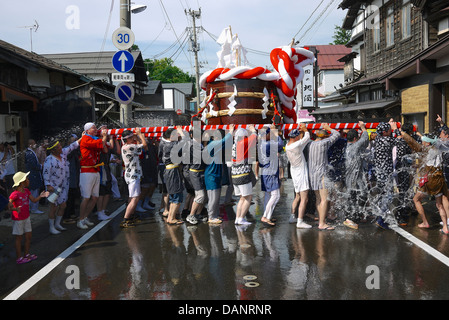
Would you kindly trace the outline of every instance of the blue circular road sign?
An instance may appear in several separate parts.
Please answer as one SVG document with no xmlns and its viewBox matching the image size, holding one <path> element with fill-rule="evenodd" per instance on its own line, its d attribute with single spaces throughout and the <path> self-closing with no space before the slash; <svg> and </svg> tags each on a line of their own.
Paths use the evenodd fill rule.
<svg viewBox="0 0 449 320">
<path fill-rule="evenodd" d="M 134 66 L 134 58 L 131 53 L 125 50 L 122 50 L 115 53 L 112 59 L 112 63 L 114 68 L 119 72 L 121 72 L 125 73 L 131 71 Z"/>
<path fill-rule="evenodd" d="M 119 84 L 118 84 L 115 89 L 115 96 L 117 100 L 118 101 L 123 104 L 128 104 L 132 102 L 134 97 L 134 89 L 132 85 L 129 83 L 123 82 Z"/>
</svg>

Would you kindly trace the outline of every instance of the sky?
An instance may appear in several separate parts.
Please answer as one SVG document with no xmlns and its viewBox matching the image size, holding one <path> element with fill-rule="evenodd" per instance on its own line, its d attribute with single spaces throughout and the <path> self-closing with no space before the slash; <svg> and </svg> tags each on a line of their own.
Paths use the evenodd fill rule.
<svg viewBox="0 0 449 320">
<path fill-rule="evenodd" d="M 190 15 L 186 15 L 185 10 L 201 10 L 201 16 L 196 22 L 197 27 L 201 27 L 197 36 L 200 47 L 198 58 L 201 66 L 200 73 L 214 69 L 219 61 L 215 53 L 221 49 L 215 41 L 225 27 L 231 26 L 232 32 L 238 36 L 242 44 L 247 50 L 248 65 L 255 66 L 271 67 L 269 52 L 274 48 L 290 44 L 293 38 L 300 42 L 297 46 L 328 44 L 333 41 L 335 25 L 341 26 L 347 12 L 337 8 L 342 0 L 156 0 L 135 0 L 131 3 L 146 5 L 146 11 L 131 15 L 131 27 L 135 35 L 135 44 L 139 46 L 144 59 L 171 58 L 176 66 L 188 73 L 195 75 L 194 54 L 189 50 L 189 40 L 183 41 L 187 37 L 186 28 L 192 27 L 192 19 Z M 0 39 L 27 50 L 31 50 L 39 54 L 82 52 L 117 51 L 112 42 L 112 33 L 120 26 L 119 13 L 120 0 L 18 0 L 10 1 L 2 0 L 0 6 Z M 35 32 L 33 27 L 36 23 L 40 26 Z"/>
</svg>

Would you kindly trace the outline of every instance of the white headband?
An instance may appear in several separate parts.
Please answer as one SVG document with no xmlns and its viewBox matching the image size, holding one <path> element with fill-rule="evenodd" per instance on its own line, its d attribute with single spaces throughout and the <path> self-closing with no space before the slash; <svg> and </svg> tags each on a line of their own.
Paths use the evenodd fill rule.
<svg viewBox="0 0 449 320">
<path fill-rule="evenodd" d="M 134 133 L 132 133 L 127 136 L 122 136 L 122 138 L 120 139 L 125 140 L 134 136 Z"/>
</svg>

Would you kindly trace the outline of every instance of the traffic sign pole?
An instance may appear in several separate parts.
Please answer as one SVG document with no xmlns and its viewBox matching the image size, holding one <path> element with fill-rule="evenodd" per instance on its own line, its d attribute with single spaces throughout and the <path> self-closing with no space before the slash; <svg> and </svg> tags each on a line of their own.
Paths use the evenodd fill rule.
<svg viewBox="0 0 449 320">
<path fill-rule="evenodd" d="M 115 97 L 120 103 L 120 121 L 124 126 L 128 126 L 128 119 L 132 116 L 131 111 L 132 109 L 130 105 L 134 97 L 134 87 L 129 83 L 134 82 L 134 75 L 132 75 L 132 79 L 127 78 L 128 72 L 131 71 L 134 66 L 134 59 L 131 53 L 127 51 L 134 44 L 135 38 L 134 34 L 130 28 L 129 17 L 130 19 L 129 5 L 126 6 L 128 16 L 124 25 L 122 25 L 113 32 L 112 41 L 114 45 L 119 51 L 113 56 L 112 63 L 113 67 L 120 73 L 123 74 L 123 77 L 114 73 L 115 77 L 119 79 L 119 81 L 124 81 L 117 85 L 115 91 Z M 121 21 L 124 15 L 125 5 L 122 4 L 123 0 L 121 0 Z"/>
</svg>

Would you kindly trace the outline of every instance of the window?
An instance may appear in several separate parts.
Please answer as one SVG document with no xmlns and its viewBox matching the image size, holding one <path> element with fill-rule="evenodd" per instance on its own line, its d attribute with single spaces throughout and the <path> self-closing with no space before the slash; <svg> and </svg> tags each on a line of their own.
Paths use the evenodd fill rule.
<svg viewBox="0 0 449 320">
<path fill-rule="evenodd" d="M 370 100 L 381 100 L 382 98 L 382 89 L 373 89 L 370 93 Z"/>
<path fill-rule="evenodd" d="M 360 91 L 359 94 L 359 101 L 357 102 L 363 102 L 370 101 L 370 93 L 367 89 L 367 91 Z"/>
<path fill-rule="evenodd" d="M 372 31 L 373 49 L 374 52 L 380 51 L 380 28 L 379 17 L 378 11 L 373 12 L 369 15 L 367 24 L 371 27 Z"/>
<path fill-rule="evenodd" d="M 417 126 L 419 132 L 425 132 L 425 124 L 424 119 L 426 115 L 426 112 L 422 112 L 420 113 L 415 113 L 407 114 L 403 114 L 404 122 L 405 123 L 411 123 Z"/>
<path fill-rule="evenodd" d="M 319 87 L 323 85 L 324 76 L 324 72 L 323 71 L 319 71 L 318 76 L 318 85 Z"/>
<path fill-rule="evenodd" d="M 394 43 L 394 19 L 393 6 L 391 6 L 387 9 L 386 26 L 386 46 L 392 46 Z"/>
<path fill-rule="evenodd" d="M 373 45 L 373 51 L 375 52 L 380 51 L 380 28 L 378 27 L 372 29 Z"/>
<path fill-rule="evenodd" d="M 404 39 L 410 37 L 411 33 L 411 7 L 410 0 L 403 0 L 403 5 L 402 10 L 401 25 L 402 39 Z"/>
</svg>

